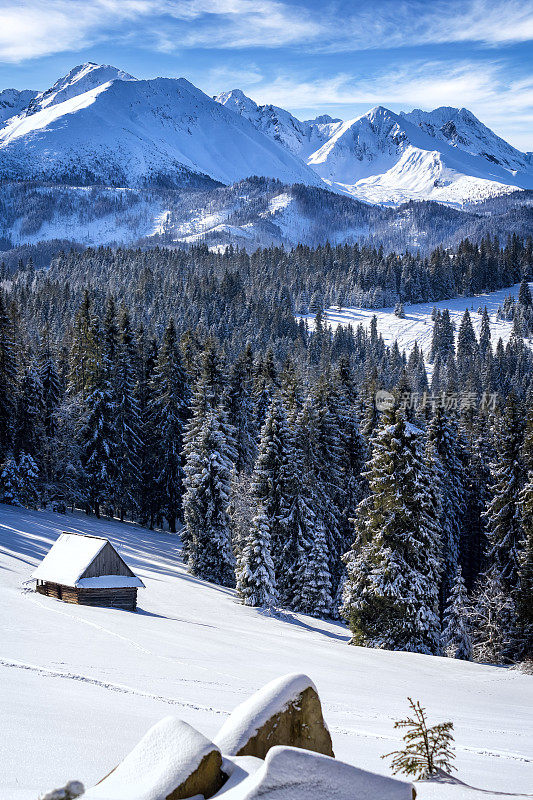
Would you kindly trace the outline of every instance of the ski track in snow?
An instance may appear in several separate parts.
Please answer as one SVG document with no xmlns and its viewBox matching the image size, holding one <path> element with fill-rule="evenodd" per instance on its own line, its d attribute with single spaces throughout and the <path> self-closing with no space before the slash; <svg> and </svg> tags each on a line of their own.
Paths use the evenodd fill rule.
<svg viewBox="0 0 533 800">
<path fill-rule="evenodd" d="M 125 685 L 106 682 L 84 675 L 52 669 L 32 664 L 0 658 L 0 666 L 31 671 L 44 677 L 67 679 L 93 685 L 109 691 L 146 698 L 171 705 L 175 705 L 191 709 L 204 711 L 218 715 L 228 716 L 228 712 L 208 706 L 190 703 L 172 698 L 162 696 L 130 687 Z M 192 681 L 196 683 L 203 683 L 200 681 Z"/>
</svg>

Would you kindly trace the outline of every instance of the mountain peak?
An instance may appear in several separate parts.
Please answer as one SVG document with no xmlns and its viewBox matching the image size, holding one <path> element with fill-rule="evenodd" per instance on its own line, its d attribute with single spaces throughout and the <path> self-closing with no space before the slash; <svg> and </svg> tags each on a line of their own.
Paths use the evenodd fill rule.
<svg viewBox="0 0 533 800">
<path fill-rule="evenodd" d="M 133 76 L 111 65 L 101 65 L 94 62 L 86 62 L 73 68 L 67 74 L 57 80 L 52 87 L 38 94 L 28 106 L 27 114 L 32 114 L 45 108 L 59 103 L 115 80 L 130 81 L 136 80 Z"/>
<path fill-rule="evenodd" d="M 343 121 L 339 118 L 334 118 L 327 114 L 319 115 L 313 119 L 307 120 L 304 121 L 304 124 L 311 125 L 321 125 L 338 123 Z"/>
<path fill-rule="evenodd" d="M 249 113 L 257 111 L 259 106 L 240 89 L 234 89 L 227 92 L 223 92 L 213 98 L 215 101 L 231 110 L 241 114 Z"/>
</svg>

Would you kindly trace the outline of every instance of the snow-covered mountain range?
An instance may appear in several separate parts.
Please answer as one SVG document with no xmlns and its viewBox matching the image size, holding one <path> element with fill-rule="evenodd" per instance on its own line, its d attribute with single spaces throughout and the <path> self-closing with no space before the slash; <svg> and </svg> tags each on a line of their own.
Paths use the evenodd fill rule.
<svg viewBox="0 0 533 800">
<path fill-rule="evenodd" d="M 396 204 L 412 199 L 428 199 L 460 205 L 485 199 L 518 189 L 533 189 L 533 155 L 520 152 L 497 136 L 466 109 L 439 108 L 429 112 L 418 110 L 397 114 L 379 105 L 365 114 L 345 122 L 325 116 L 303 123 L 284 110 L 271 105 L 259 106 L 238 90 L 220 94 L 215 99 L 251 121 L 258 129 L 275 139 L 303 159 L 333 188 L 371 203 Z"/>
<path fill-rule="evenodd" d="M 530 224 L 533 183 L 533 154 L 517 151 L 464 109 L 446 108 L 395 113 L 381 106 L 345 123 L 326 114 L 303 121 L 275 105 L 259 105 L 238 89 L 211 98 L 183 78 L 140 80 L 113 66 L 89 63 L 74 68 L 44 92 L 7 89 L 0 92 L 0 181 L 3 186 L 3 203 L 0 212 L 0 250 L 5 252 L 23 246 L 58 240 L 89 244 L 110 243 L 131 244 L 157 236 L 170 245 L 204 240 L 217 247 L 232 242 L 248 246 L 382 239 L 391 246 L 421 247 L 450 242 L 466 231 L 472 236 L 485 233 L 487 215 L 493 215 L 495 233 L 521 232 Z M 435 201 L 468 212 L 463 219 L 449 220 L 443 210 L 398 210 L 399 218 L 365 214 L 354 200 L 377 206 L 399 206 L 407 201 Z M 259 183 L 246 183 L 251 176 L 258 176 Z M 416 223 L 403 224 L 406 216 Z"/>
<path fill-rule="evenodd" d="M 374 204 L 396 204 L 411 199 L 427 199 L 462 205 L 520 189 L 533 189 L 533 153 L 521 153 L 496 135 L 466 109 L 446 108 L 397 114 L 379 105 L 360 117 L 343 122 L 325 115 L 302 122 L 286 110 L 272 105 L 258 105 L 238 89 L 210 98 L 183 78 L 139 80 L 115 67 L 88 63 L 74 68 L 45 92 L 6 90 L 0 93 L 0 180 L 50 180 L 65 183 L 95 183 L 119 186 L 229 184 L 253 175 L 279 179 L 288 184 L 324 185 Z"/>
</svg>

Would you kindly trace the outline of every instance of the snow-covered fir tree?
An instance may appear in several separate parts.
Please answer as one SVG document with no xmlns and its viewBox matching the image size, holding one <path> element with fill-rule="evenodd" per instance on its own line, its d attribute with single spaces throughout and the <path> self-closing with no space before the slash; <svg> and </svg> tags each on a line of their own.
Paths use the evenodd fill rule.
<svg viewBox="0 0 533 800">
<path fill-rule="evenodd" d="M 17 364 L 15 352 L 15 345 L 13 340 L 11 327 L 5 305 L 3 293 L 0 289 L 0 461 L 3 460 L 13 445 L 14 421 L 16 402 Z"/>
<path fill-rule="evenodd" d="M 483 576 L 479 582 L 472 602 L 471 611 L 472 650 L 474 659 L 478 661 L 487 661 L 493 663 L 501 663 L 511 660 L 516 651 L 517 644 L 516 639 L 516 609 L 513 599 L 506 590 L 497 571 L 492 571 Z"/>
<path fill-rule="evenodd" d="M 249 532 L 245 540 L 236 571 L 236 585 L 237 593 L 245 605 L 266 608 L 271 608 L 275 606 L 278 598 L 273 563 L 271 553 L 271 540 L 269 520 L 264 508 L 261 504 L 251 522 Z"/>
<path fill-rule="evenodd" d="M 19 491 L 20 485 L 19 468 L 13 454 L 9 454 L 2 466 L 0 473 L 0 482 L 1 490 L 0 498 L 3 503 L 15 506 L 21 506 L 22 504 Z"/>
<path fill-rule="evenodd" d="M 385 414 L 373 438 L 372 453 L 367 472 L 370 493 L 359 506 L 355 522 L 355 543 L 345 558 L 347 577 L 344 587 L 342 613 L 350 626 L 355 644 L 436 654 L 440 647 L 440 627 L 438 613 L 438 591 L 440 572 L 440 537 L 428 488 L 427 468 L 424 462 L 420 431 L 407 424 L 401 412 L 397 410 Z"/>
<path fill-rule="evenodd" d="M 159 509 L 160 516 L 166 518 L 170 531 L 175 533 L 178 519 L 182 517 L 182 500 L 184 476 L 184 441 L 188 407 L 189 393 L 186 376 L 182 363 L 174 320 L 171 318 L 165 330 L 149 386 L 150 400 L 145 419 L 145 430 L 150 450 L 147 456 L 151 479 L 149 495 L 151 505 Z"/>
<path fill-rule="evenodd" d="M 524 422 L 522 410 L 514 394 L 510 394 L 506 403 L 496 444 L 497 456 L 493 471 L 490 498 L 485 517 L 489 544 L 488 559 L 490 572 L 495 573 L 507 588 L 513 589 L 517 587 L 521 551 L 523 544 L 523 533 L 520 508 L 520 495 L 525 479 L 521 450 L 523 442 Z"/>
<path fill-rule="evenodd" d="M 114 497 L 114 504 L 122 521 L 127 512 L 131 517 L 138 508 L 138 493 L 140 477 L 140 451 L 141 447 L 140 430 L 141 421 L 135 389 L 136 385 L 135 344 L 129 315 L 125 307 L 122 307 L 120 313 L 115 379 L 114 428 L 114 436 L 116 444 L 116 456 L 117 470 Z"/>
<path fill-rule="evenodd" d="M 235 585 L 234 558 L 231 547 L 231 534 L 228 507 L 230 496 L 230 483 L 235 451 L 225 432 L 227 426 L 224 409 L 220 406 L 205 415 L 200 430 L 193 440 L 189 439 L 185 475 L 184 515 L 188 545 L 187 549 L 189 570 L 195 576 L 221 585 L 230 586 Z"/>
<path fill-rule="evenodd" d="M 459 558 L 460 536 L 463 515 L 465 508 L 465 479 L 462 451 L 456 431 L 440 404 L 436 409 L 427 431 L 428 442 L 432 445 L 436 468 L 440 475 L 441 509 L 439 520 L 443 564 L 441 590 L 441 607 L 445 604 L 455 577 Z"/>
<path fill-rule="evenodd" d="M 442 640 L 443 650 L 448 657 L 464 660 L 471 660 L 472 654 L 472 644 L 469 620 L 469 601 L 460 566 L 458 566 L 456 575 L 444 614 Z"/>
<path fill-rule="evenodd" d="M 267 526 L 270 543 L 276 585 L 281 596 L 285 601 L 285 588 L 291 581 L 291 575 L 294 564 L 288 563 L 287 557 L 288 543 L 288 533 L 287 520 L 289 515 L 291 495 L 290 449 L 291 439 L 285 412 L 280 398 L 276 396 L 272 400 L 262 429 L 257 458 L 252 476 L 251 490 L 254 503 L 253 517 L 261 517 L 261 524 Z"/>
</svg>

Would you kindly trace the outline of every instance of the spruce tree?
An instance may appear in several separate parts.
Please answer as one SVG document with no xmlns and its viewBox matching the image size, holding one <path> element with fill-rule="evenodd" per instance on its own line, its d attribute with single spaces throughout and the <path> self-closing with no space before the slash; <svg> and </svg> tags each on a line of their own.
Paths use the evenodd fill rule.
<svg viewBox="0 0 533 800">
<path fill-rule="evenodd" d="M 524 423 L 522 412 L 515 394 L 510 394 L 505 405 L 501 427 L 496 445 L 497 449 L 497 456 L 493 471 L 490 498 L 485 515 L 489 545 L 488 558 L 490 571 L 496 574 L 508 590 L 514 590 L 518 585 L 518 576 L 521 549 L 523 545 L 523 535 L 520 506 L 520 496 L 525 480 L 521 449 L 523 441 Z"/>
<path fill-rule="evenodd" d="M 292 592 L 293 586 L 290 576 L 290 571 L 294 564 L 289 565 L 287 552 L 291 547 L 287 522 L 289 515 L 293 489 L 290 470 L 291 438 L 283 406 L 279 397 L 274 397 L 270 405 L 265 422 L 262 428 L 257 458 L 252 475 L 251 489 L 255 505 L 254 517 L 260 516 L 263 524 L 267 526 L 270 539 L 275 578 L 282 602 L 286 601 L 286 588 L 288 583 Z"/>
<path fill-rule="evenodd" d="M 522 490 L 519 498 L 523 532 L 522 546 L 519 554 L 518 581 L 515 594 L 519 633 L 521 638 L 521 648 L 524 654 L 533 657 L 533 470 L 529 474 L 529 479 Z"/>
<path fill-rule="evenodd" d="M 251 522 L 249 533 L 246 538 L 236 573 L 236 585 L 237 593 L 245 605 L 266 608 L 271 608 L 277 604 L 277 594 L 274 567 L 271 554 L 271 541 L 269 520 L 262 504 Z"/>
<path fill-rule="evenodd" d="M 151 446 L 151 473 L 153 477 L 153 500 L 160 516 L 166 518 L 170 532 L 176 532 L 177 521 L 181 518 L 184 474 L 184 441 L 188 407 L 189 392 L 181 358 L 174 321 L 171 317 L 164 333 L 150 385 L 149 427 L 151 436 L 148 440 Z"/>
<path fill-rule="evenodd" d="M 15 415 L 17 395 L 17 364 L 11 328 L 4 301 L 3 294 L 0 290 L 0 461 L 4 459 L 12 447 L 15 427 Z"/>
<path fill-rule="evenodd" d="M 115 379 L 114 434 L 116 445 L 116 457 L 117 469 L 114 504 L 118 511 L 121 521 L 126 513 L 133 517 L 138 508 L 138 495 L 140 476 L 140 459 L 141 441 L 140 436 L 141 422 L 135 389 L 136 384 L 135 344 L 128 311 L 122 306 L 119 319 L 119 334 L 116 361 Z"/>
<path fill-rule="evenodd" d="M 188 545 L 187 550 L 189 571 L 196 576 L 220 585 L 231 586 L 235 584 L 234 561 L 231 545 L 231 535 L 228 511 L 231 475 L 235 451 L 225 433 L 226 423 L 224 410 L 220 407 L 206 414 L 198 437 L 193 444 L 190 440 L 185 469 L 184 515 Z"/>
<path fill-rule="evenodd" d="M 444 615 L 442 640 L 444 653 L 450 657 L 463 660 L 471 660 L 472 654 L 472 644 L 468 618 L 469 602 L 460 566 L 458 566 L 456 576 Z"/>
<path fill-rule="evenodd" d="M 0 473 L 0 496 L 1 502 L 15 506 L 21 506 L 19 470 L 18 465 L 13 455 L 11 453 L 3 464 Z"/>
<path fill-rule="evenodd" d="M 461 530 L 463 514 L 465 510 L 465 477 L 463 460 L 460 456 L 461 450 L 457 435 L 440 404 L 436 409 L 428 429 L 428 442 L 432 445 L 437 468 L 440 473 L 441 511 L 438 523 L 441 531 L 442 561 L 443 561 L 441 595 L 441 608 L 446 602 L 456 574 L 459 559 Z"/>
<path fill-rule="evenodd" d="M 440 539 L 428 486 L 427 469 L 422 456 L 420 433 L 405 421 L 399 410 L 385 414 L 373 440 L 372 454 L 367 472 L 370 494 L 359 506 L 355 522 L 356 537 L 352 549 L 345 557 L 347 579 L 344 587 L 342 613 L 352 629 L 353 644 L 426 653 L 437 653 L 439 649 L 438 589 L 440 572 Z"/>
<path fill-rule="evenodd" d="M 473 656 L 476 661 L 499 663 L 509 662 L 517 650 L 516 633 L 516 609 L 513 599 L 503 584 L 500 576 L 496 570 L 483 575 L 479 582 L 473 599 L 470 615 L 472 632 Z"/>
</svg>

